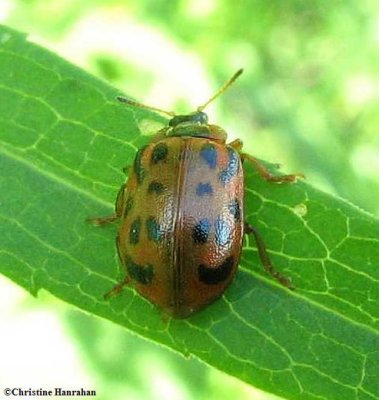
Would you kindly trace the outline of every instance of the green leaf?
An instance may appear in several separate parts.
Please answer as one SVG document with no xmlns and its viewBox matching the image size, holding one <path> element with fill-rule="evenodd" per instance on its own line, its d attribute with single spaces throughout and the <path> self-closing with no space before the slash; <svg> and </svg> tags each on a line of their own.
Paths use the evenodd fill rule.
<svg viewBox="0 0 379 400">
<path fill-rule="evenodd" d="M 0 30 L 0 241 L 0 271 L 34 295 L 42 288 L 77 307 L 115 322 L 141 335 L 189 356 L 193 355 L 221 370 L 264 390 L 292 399 L 379 399 L 379 225 L 377 220 L 343 200 L 323 193 L 302 182 L 292 185 L 269 184 L 258 177 L 250 167 L 246 165 L 246 210 L 249 222 L 258 227 L 265 240 L 274 265 L 285 274 L 292 277 L 297 290 L 290 291 L 280 286 L 262 271 L 253 240 L 247 237 L 239 271 L 233 283 L 221 299 L 203 311 L 186 320 L 163 318 L 157 309 L 129 288 L 107 302 L 102 297 L 124 274 L 118 263 L 114 243 L 117 226 L 95 228 L 85 223 L 86 216 L 110 215 L 118 188 L 124 180 L 122 168 L 132 162 L 136 149 L 149 140 L 138 129 L 144 121 L 163 122 L 161 118 L 145 110 L 127 107 L 114 101 L 118 91 L 27 40 L 22 35 L 2 26 Z"/>
</svg>

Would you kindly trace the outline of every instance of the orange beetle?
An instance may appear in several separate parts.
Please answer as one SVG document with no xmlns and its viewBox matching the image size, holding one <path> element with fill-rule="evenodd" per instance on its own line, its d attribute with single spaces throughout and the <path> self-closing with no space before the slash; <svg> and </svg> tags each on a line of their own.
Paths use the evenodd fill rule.
<svg viewBox="0 0 379 400">
<path fill-rule="evenodd" d="M 270 261 L 262 240 L 255 229 L 244 222 L 244 179 L 242 163 L 245 159 L 253 164 L 264 179 L 275 182 L 294 182 L 299 174 L 288 175 L 277 177 L 272 175 L 253 157 L 241 152 L 242 143 L 239 139 L 226 145 L 227 134 L 221 127 L 209 124 L 203 109 L 233 83 L 243 70 L 239 70 L 212 98 L 189 115 L 177 115 L 120 97 L 119 100 L 134 106 L 144 107 L 168 114 L 172 117 L 168 125 L 154 136 L 150 143 L 139 150 L 128 175 L 127 183 L 122 186 L 117 197 L 115 215 L 104 218 L 93 218 L 92 223 L 101 224 L 121 219 L 121 224 L 116 241 L 120 260 L 127 270 L 127 277 L 107 294 L 114 294 L 131 282 L 138 292 L 173 317 L 180 318 L 186 317 L 201 309 L 221 296 L 234 277 L 239 263 L 244 233 L 254 233 L 260 257 L 267 271 L 287 287 L 292 288 L 290 280 L 275 270 Z"/>
</svg>

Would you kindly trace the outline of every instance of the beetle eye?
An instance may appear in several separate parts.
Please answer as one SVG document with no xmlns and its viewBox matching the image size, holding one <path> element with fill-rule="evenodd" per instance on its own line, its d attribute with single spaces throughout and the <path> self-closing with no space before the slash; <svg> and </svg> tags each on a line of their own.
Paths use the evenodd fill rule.
<svg viewBox="0 0 379 400">
<path fill-rule="evenodd" d="M 199 111 L 201 112 L 197 112 L 198 118 L 198 122 L 202 124 L 207 124 L 208 122 L 208 117 L 206 113 Z"/>
</svg>

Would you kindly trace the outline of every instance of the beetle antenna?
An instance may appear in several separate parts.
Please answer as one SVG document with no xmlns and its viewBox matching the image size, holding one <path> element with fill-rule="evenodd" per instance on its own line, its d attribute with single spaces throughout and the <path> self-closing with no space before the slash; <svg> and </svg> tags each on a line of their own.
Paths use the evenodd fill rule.
<svg viewBox="0 0 379 400">
<path fill-rule="evenodd" d="M 127 98 L 121 96 L 117 96 L 117 100 L 118 100 L 123 103 L 126 103 L 130 105 L 142 108 L 148 109 L 169 115 L 170 116 L 175 116 L 176 114 L 174 112 L 170 111 L 163 110 L 159 108 L 151 106 L 146 105 Z"/>
<path fill-rule="evenodd" d="M 235 80 L 242 74 L 243 70 L 242 68 L 241 68 L 214 94 L 207 102 L 197 108 L 197 111 L 203 111 L 208 105 L 209 104 L 219 96 L 234 83 Z"/>
</svg>

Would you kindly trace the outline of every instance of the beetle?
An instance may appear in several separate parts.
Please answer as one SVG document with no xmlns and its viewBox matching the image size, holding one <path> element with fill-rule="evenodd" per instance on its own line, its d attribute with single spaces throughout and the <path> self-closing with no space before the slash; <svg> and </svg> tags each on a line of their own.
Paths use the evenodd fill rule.
<svg viewBox="0 0 379 400">
<path fill-rule="evenodd" d="M 204 108 L 230 86 L 242 72 L 241 68 L 220 88 L 216 94 L 194 112 L 184 115 L 179 115 L 139 103 L 123 97 L 117 97 L 121 102 L 167 114 L 171 117 L 167 126 L 157 132 L 148 144 L 139 149 L 129 170 L 127 182 L 122 186 L 117 196 L 114 215 L 103 218 L 91 218 L 92 222 L 98 225 L 121 220 L 116 242 L 119 258 L 126 271 L 126 278 L 116 285 L 105 297 L 118 293 L 125 286 L 131 283 L 139 293 L 172 317 L 185 318 L 213 302 L 223 294 L 236 273 L 240 258 L 244 234 L 253 234 L 261 261 L 266 270 L 283 285 L 292 289 L 292 281 L 276 271 L 271 262 L 262 239 L 256 229 L 244 221 L 244 185 L 243 162 L 248 161 L 255 167 L 262 178 L 275 183 L 294 182 L 301 174 L 274 176 L 255 157 L 242 152 L 242 142 L 238 139 L 227 144 L 227 133 L 220 127 L 209 123 Z"/>
</svg>

